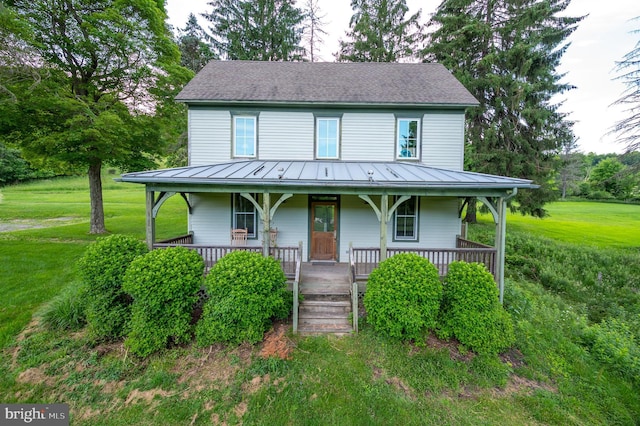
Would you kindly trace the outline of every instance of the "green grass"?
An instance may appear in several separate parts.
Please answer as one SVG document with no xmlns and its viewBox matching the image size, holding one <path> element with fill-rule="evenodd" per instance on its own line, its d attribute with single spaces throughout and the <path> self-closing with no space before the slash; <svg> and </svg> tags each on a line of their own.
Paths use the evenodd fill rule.
<svg viewBox="0 0 640 426">
<path fill-rule="evenodd" d="M 78 283 L 75 262 L 96 237 L 88 234 L 88 190 L 85 178 L 65 178 L 0 189 L 0 224 L 25 219 L 49 225 L 45 228 L 0 233 L 0 284 L 3 296 L 0 300 L 0 402 L 62 402 L 70 404 L 73 425 L 185 425 L 232 424 L 351 425 L 422 424 L 453 425 L 533 425 L 636 424 L 640 414 L 637 383 L 597 361 L 580 338 L 591 315 L 635 316 L 638 282 L 628 264 L 638 263 L 640 206 L 570 202 L 549 204 L 550 217 L 544 220 L 509 216 L 506 303 L 516 326 L 516 349 L 506 357 L 473 357 L 458 353 L 456 344 L 417 346 L 380 337 L 364 323 L 358 336 L 303 338 L 289 335 L 285 339 L 293 349 L 291 360 L 258 357 L 260 346 L 198 348 L 191 345 L 171 348 L 142 361 L 130 355 L 120 342 L 97 342 L 85 332 L 73 333 L 37 328 L 23 330 L 51 299 Z M 144 238 L 144 187 L 117 183 L 106 176 L 104 186 L 106 224 L 109 231 Z M 186 207 L 181 197 L 174 197 L 162 206 L 158 221 L 159 239 L 186 231 Z M 493 227 L 485 224 L 472 229 L 472 235 L 490 237 Z M 70 222 L 45 223 L 46 219 L 71 217 Z M 602 272 L 602 282 L 593 277 Z"/>
<path fill-rule="evenodd" d="M 633 247 L 640 248 L 640 205 L 588 202 L 565 201 L 552 203 L 546 206 L 549 215 L 543 219 L 517 214 L 509 214 L 507 221 L 507 236 L 510 229 L 551 238 L 555 240 L 576 244 L 603 247 Z M 490 215 L 480 215 L 480 221 L 486 223 L 491 221 Z"/>
</svg>

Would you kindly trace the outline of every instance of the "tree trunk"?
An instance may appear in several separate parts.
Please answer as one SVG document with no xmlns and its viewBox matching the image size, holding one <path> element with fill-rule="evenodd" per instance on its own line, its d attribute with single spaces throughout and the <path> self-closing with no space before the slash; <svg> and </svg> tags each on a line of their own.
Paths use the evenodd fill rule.
<svg viewBox="0 0 640 426">
<path fill-rule="evenodd" d="M 470 197 L 468 200 L 464 222 L 469 223 L 477 223 L 477 215 L 476 217 L 477 209 L 477 201 L 475 197 Z"/>
<path fill-rule="evenodd" d="M 106 233 L 104 218 L 101 176 L 101 160 L 97 160 L 90 164 L 88 172 L 91 210 L 90 215 L 90 234 L 101 234 Z"/>
</svg>

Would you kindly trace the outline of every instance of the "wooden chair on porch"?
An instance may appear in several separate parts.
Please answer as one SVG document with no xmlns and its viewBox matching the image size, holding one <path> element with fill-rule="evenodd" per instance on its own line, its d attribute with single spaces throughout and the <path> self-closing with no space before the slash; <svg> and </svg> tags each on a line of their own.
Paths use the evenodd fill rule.
<svg viewBox="0 0 640 426">
<path fill-rule="evenodd" d="M 245 246 L 247 242 L 248 232 L 249 231 L 245 228 L 243 229 L 232 229 L 231 232 L 231 245 L 234 246 Z"/>
</svg>

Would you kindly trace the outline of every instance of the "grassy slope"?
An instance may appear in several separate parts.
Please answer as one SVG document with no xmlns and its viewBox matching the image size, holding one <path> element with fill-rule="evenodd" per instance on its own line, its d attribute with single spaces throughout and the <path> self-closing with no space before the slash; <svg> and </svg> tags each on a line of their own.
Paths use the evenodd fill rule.
<svg viewBox="0 0 640 426">
<path fill-rule="evenodd" d="M 142 361 L 127 356 L 120 343 L 102 347 L 85 335 L 40 331 L 28 335 L 15 356 L 13 340 L 42 303 L 77 280 L 73 264 L 87 243 L 96 238 L 87 234 L 88 198 L 83 178 L 3 188 L 0 221 L 23 218 L 77 217 L 77 223 L 53 227 L 0 234 L 0 284 L 6 297 L 0 299 L 0 348 L 7 348 L 0 353 L 0 400 L 4 402 L 69 402 L 75 424 L 188 424 L 235 423 L 254 424 L 514 424 L 634 424 L 640 413 L 637 389 L 593 361 L 585 350 L 568 339 L 584 320 L 562 299 L 529 282 L 511 286 L 512 313 L 516 322 L 519 353 L 502 361 L 496 357 L 464 359 L 450 354 L 451 347 L 418 347 L 381 338 L 364 325 L 362 334 L 344 339 L 287 337 L 295 347 L 291 361 L 257 358 L 258 347 L 175 348 Z M 567 203 L 550 205 L 551 218 L 543 221 L 511 216 L 509 227 L 567 240 L 601 243 L 602 239 L 592 238 L 589 222 L 602 225 L 603 219 L 618 215 L 627 228 L 638 227 L 638 206 L 595 205 L 591 203 Z M 109 231 L 144 237 L 144 191 L 139 187 L 105 182 L 105 211 Z M 160 210 L 159 237 L 178 234 L 185 230 L 184 202 L 175 196 Z M 621 234 L 607 228 L 601 232 L 616 246 L 633 246 L 630 231 Z M 565 213 L 577 216 L 586 224 L 566 225 Z"/>
<path fill-rule="evenodd" d="M 542 219 L 516 214 L 509 214 L 507 221 L 508 230 L 515 230 L 542 236 L 569 243 L 602 247 L 640 247 L 640 205 L 587 202 L 556 202 L 547 206 L 548 216 Z M 481 215 L 480 220 L 485 223 L 491 220 L 490 215 Z"/>
</svg>

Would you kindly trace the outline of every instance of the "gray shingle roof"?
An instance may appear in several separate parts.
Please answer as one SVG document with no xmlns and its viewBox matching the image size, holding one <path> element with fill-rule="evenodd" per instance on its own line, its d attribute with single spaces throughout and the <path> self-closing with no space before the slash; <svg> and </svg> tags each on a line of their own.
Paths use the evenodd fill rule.
<svg viewBox="0 0 640 426">
<path fill-rule="evenodd" d="M 212 61 L 206 66 L 185 86 L 176 99 L 183 102 L 242 103 L 332 104 L 363 105 L 403 105 L 412 106 L 428 104 L 451 106 L 471 106 L 479 103 L 454 76 L 440 63 L 359 63 L 224 61 Z"/>
<path fill-rule="evenodd" d="M 250 160 L 199 166 L 194 166 L 124 174 L 120 180 L 126 182 L 153 184 L 204 185 L 269 187 L 310 188 L 353 188 L 418 190 L 439 189 L 462 189 L 466 190 L 493 189 L 530 188 L 538 187 L 529 180 L 429 167 L 418 164 L 399 162 L 355 162 L 333 161 L 272 161 Z"/>
</svg>

